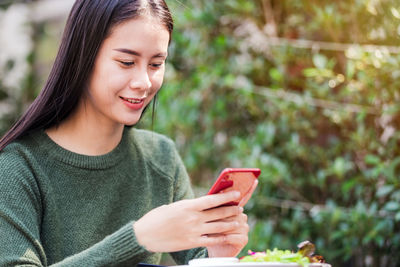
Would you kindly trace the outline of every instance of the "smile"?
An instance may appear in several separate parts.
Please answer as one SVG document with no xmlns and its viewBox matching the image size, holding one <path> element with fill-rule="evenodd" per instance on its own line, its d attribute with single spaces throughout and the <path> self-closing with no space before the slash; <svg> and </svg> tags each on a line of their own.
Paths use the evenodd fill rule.
<svg viewBox="0 0 400 267">
<path fill-rule="evenodd" d="M 145 98 L 130 98 L 120 97 L 120 98 L 123 102 L 130 110 L 137 111 L 141 110 L 144 106 Z"/>
<path fill-rule="evenodd" d="M 138 104 L 144 101 L 144 99 L 130 98 L 119 97 L 121 98 L 121 99 L 131 103 L 134 104 Z"/>
</svg>

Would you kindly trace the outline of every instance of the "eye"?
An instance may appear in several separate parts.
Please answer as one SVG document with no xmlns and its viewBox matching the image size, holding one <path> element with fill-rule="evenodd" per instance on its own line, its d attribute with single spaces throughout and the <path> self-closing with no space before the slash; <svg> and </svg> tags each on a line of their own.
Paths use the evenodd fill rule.
<svg viewBox="0 0 400 267">
<path fill-rule="evenodd" d="M 128 67 L 133 65 L 136 64 L 132 61 L 117 61 L 123 65 Z"/>
<path fill-rule="evenodd" d="M 164 64 L 162 63 L 154 63 L 149 65 L 152 67 L 155 68 L 159 68 Z"/>
</svg>

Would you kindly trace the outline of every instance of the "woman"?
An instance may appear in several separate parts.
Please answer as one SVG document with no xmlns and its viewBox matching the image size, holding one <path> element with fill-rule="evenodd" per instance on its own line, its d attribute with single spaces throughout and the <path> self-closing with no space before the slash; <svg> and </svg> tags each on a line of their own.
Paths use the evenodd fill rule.
<svg viewBox="0 0 400 267">
<path fill-rule="evenodd" d="M 188 176 L 171 140 L 158 134 L 128 127 L 136 124 L 162 85 L 168 46 L 173 26 L 171 15 L 163 0 L 78 0 L 72 8 L 56 60 L 47 82 L 39 96 L 20 119 L 0 141 L 0 266 L 49 266 L 133 266 L 140 262 L 159 263 L 161 252 L 169 252 L 179 265 L 187 263 L 191 258 L 236 256 L 247 242 L 248 224 L 242 207 L 220 205 L 240 198 L 238 191 L 193 199 Z M 249 199 L 251 192 L 245 198 L 241 206 Z"/>
</svg>

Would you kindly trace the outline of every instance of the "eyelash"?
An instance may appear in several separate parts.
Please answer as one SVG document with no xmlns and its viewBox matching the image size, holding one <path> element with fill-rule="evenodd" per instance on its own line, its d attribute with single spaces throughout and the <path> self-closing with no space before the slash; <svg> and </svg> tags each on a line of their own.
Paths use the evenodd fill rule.
<svg viewBox="0 0 400 267">
<path fill-rule="evenodd" d="M 125 66 L 130 66 L 134 65 L 134 62 L 120 61 L 119 62 Z"/>
<path fill-rule="evenodd" d="M 153 67 L 158 68 L 162 66 L 164 64 L 162 63 L 158 64 L 149 64 Z"/>
<path fill-rule="evenodd" d="M 118 61 L 122 64 L 127 67 L 129 67 L 135 64 L 135 62 L 131 61 Z M 158 64 L 150 64 L 151 67 L 158 68 L 162 66 L 164 64 L 162 63 Z"/>
</svg>

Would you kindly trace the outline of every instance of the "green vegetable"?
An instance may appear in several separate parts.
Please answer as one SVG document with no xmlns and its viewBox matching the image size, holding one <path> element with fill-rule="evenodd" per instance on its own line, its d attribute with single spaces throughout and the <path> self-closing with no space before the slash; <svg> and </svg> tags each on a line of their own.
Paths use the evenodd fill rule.
<svg viewBox="0 0 400 267">
<path fill-rule="evenodd" d="M 249 255 L 245 256 L 240 259 L 240 262 L 269 262 L 290 263 L 297 263 L 302 266 L 304 267 L 308 267 L 310 262 L 309 259 L 298 252 L 294 253 L 288 250 L 279 250 L 275 247 L 272 251 L 268 249 L 266 252 L 255 252 L 249 251 Z"/>
</svg>

